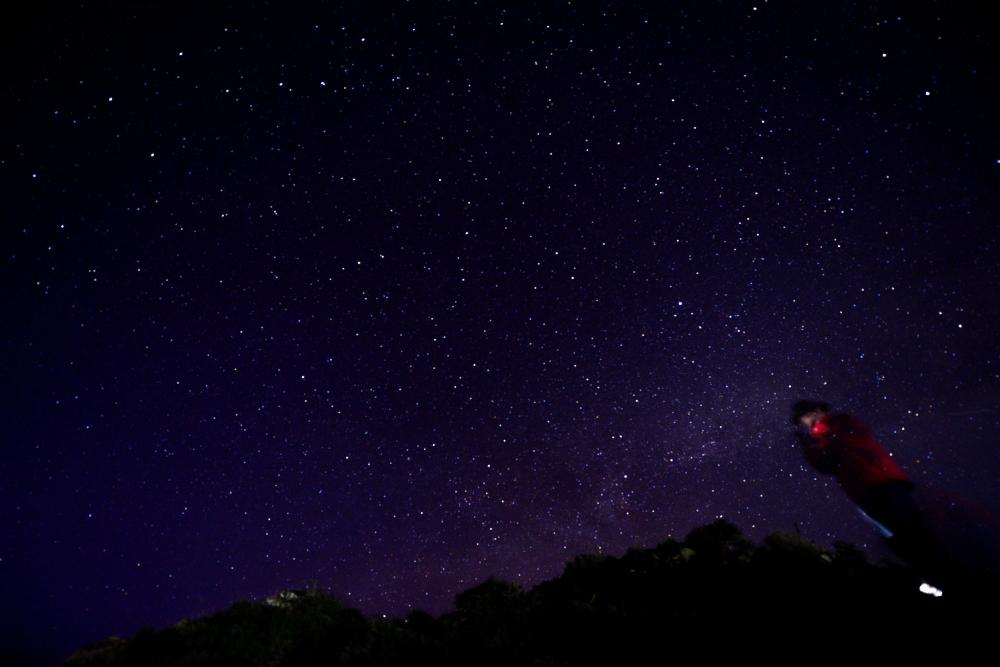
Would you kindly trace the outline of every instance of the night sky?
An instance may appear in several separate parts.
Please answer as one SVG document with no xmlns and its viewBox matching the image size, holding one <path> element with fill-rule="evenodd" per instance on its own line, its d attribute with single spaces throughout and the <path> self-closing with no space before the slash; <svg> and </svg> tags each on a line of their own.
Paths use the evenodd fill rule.
<svg viewBox="0 0 1000 667">
<path fill-rule="evenodd" d="M 2 232 L 3 366 L 0 478 L 2 642 L 54 661 L 91 641 L 173 623 L 313 583 L 369 615 L 448 611 L 456 594 L 493 575 L 527 588 L 557 575 L 577 553 L 625 554 L 724 516 L 755 541 L 775 530 L 800 531 L 822 546 L 852 540 L 875 560 L 889 552 L 832 479 L 809 469 L 788 424 L 791 403 L 800 398 L 823 400 L 860 416 L 913 478 L 1000 508 L 1000 262 L 1000 109 L 996 21 L 950 3 L 778 3 L 524 3 L 503 8 L 484 2 L 317 4 L 51 3 L 3 26 Z"/>
</svg>

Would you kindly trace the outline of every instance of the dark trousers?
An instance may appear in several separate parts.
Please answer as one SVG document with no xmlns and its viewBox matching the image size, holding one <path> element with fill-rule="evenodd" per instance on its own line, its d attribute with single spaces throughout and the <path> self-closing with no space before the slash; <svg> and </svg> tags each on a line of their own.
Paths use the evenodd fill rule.
<svg viewBox="0 0 1000 667">
<path fill-rule="evenodd" d="M 894 479 L 874 489 L 858 504 L 864 512 L 894 533 L 886 541 L 892 550 L 911 565 L 916 571 L 939 587 L 953 583 L 956 572 L 950 556 L 945 546 L 928 526 L 924 519 L 923 511 L 912 495 L 913 483 Z"/>
<path fill-rule="evenodd" d="M 913 483 L 902 480 L 890 480 L 875 488 L 858 504 L 868 515 L 886 527 L 893 533 L 910 534 L 924 529 L 921 510 L 914 500 L 912 493 Z"/>
</svg>

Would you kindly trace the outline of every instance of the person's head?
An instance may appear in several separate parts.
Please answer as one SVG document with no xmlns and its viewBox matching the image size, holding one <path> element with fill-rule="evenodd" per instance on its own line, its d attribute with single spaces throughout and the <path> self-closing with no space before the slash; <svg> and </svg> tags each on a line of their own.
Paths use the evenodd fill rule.
<svg viewBox="0 0 1000 667">
<path fill-rule="evenodd" d="M 791 423 L 795 426 L 804 425 L 810 429 L 817 420 L 830 411 L 830 406 L 827 402 L 802 399 L 796 402 L 792 407 L 792 412 Z"/>
</svg>

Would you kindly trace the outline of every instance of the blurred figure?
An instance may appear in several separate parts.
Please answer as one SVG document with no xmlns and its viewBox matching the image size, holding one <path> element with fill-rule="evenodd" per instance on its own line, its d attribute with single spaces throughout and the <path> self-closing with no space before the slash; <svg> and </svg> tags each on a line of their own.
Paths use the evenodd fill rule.
<svg viewBox="0 0 1000 667">
<path fill-rule="evenodd" d="M 1000 548 L 998 538 L 1000 519 L 983 507 L 954 495 L 916 485 L 873 436 L 859 418 L 846 413 L 832 411 L 830 405 L 824 401 L 799 400 L 792 407 L 792 423 L 807 460 L 820 473 L 833 475 L 846 494 L 858 507 L 864 518 L 877 527 L 891 550 L 928 582 L 948 595 L 949 591 L 960 594 L 971 593 L 987 578 L 998 574 Z"/>
</svg>

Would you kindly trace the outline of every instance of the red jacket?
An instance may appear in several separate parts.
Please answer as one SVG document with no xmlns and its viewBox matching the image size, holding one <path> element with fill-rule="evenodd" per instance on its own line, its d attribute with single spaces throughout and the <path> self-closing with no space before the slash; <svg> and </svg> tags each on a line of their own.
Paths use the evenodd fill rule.
<svg viewBox="0 0 1000 667">
<path fill-rule="evenodd" d="M 833 474 L 848 496 L 856 503 L 863 501 L 869 491 L 888 480 L 901 480 L 912 483 L 908 476 L 880 445 L 860 419 L 845 413 L 828 413 L 815 422 L 809 433 L 814 443 L 805 449 L 806 459 L 819 471 L 828 474 Z"/>
</svg>

